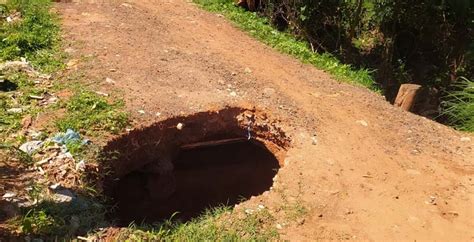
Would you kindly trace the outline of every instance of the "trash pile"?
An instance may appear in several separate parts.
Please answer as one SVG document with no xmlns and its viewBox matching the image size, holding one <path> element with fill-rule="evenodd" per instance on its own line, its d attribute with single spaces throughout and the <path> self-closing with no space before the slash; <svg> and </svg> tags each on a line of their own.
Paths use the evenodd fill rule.
<svg viewBox="0 0 474 242">
<path fill-rule="evenodd" d="M 54 137 L 43 140 L 34 140 L 24 143 L 18 148 L 32 157 L 36 162 L 32 165 L 37 172 L 48 180 L 47 182 L 56 184 L 60 183 L 62 185 L 68 187 L 80 185 L 80 173 L 84 171 L 86 164 L 85 160 L 76 160 L 68 149 L 68 145 L 73 143 L 80 146 L 88 144 L 90 141 L 86 139 L 82 139 L 78 133 L 70 129 L 69 129 L 64 133 L 57 133 Z"/>
<path fill-rule="evenodd" d="M 57 202 L 69 202 L 78 197 L 69 188 L 77 187 L 81 185 L 81 173 L 86 169 L 86 161 L 82 159 L 78 161 L 69 150 L 67 146 L 72 143 L 80 145 L 86 145 L 90 143 L 90 140 L 81 138 L 80 134 L 70 129 L 65 132 L 60 132 L 56 134 L 51 138 L 47 138 L 43 140 L 37 138 L 42 136 L 40 132 L 30 132 L 30 137 L 32 140 L 24 143 L 18 148 L 33 159 L 34 163 L 30 165 L 35 185 L 48 186 L 49 194 L 40 194 L 40 197 L 28 197 L 31 192 L 35 188 L 32 186 L 27 187 L 25 191 L 8 191 L 2 194 L 2 200 L 15 203 L 20 207 L 28 207 L 36 204 L 42 199 L 46 198 L 46 195 L 51 199 Z"/>
</svg>

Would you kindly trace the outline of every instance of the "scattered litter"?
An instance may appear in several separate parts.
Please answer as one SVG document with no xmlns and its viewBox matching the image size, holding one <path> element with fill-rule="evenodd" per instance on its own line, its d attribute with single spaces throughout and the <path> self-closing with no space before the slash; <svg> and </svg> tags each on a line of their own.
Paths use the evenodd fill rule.
<svg viewBox="0 0 474 242">
<path fill-rule="evenodd" d="M 21 17 L 21 12 L 14 12 L 14 13 L 7 17 L 6 16 L 6 20 L 9 24 L 10 23 L 20 20 L 22 16 Z"/>
<path fill-rule="evenodd" d="M 83 160 L 80 161 L 76 164 L 75 169 L 78 171 L 84 171 L 86 167 L 85 161 Z"/>
<path fill-rule="evenodd" d="M 32 99 L 41 100 L 45 98 L 42 96 L 30 95 L 28 96 Z"/>
<path fill-rule="evenodd" d="M 246 67 L 244 71 L 246 72 L 244 73 L 251 73 L 252 71 L 250 68 Z"/>
<path fill-rule="evenodd" d="M 245 209 L 245 213 L 247 214 L 251 214 L 249 215 L 253 214 L 254 211 L 251 209 Z"/>
<path fill-rule="evenodd" d="M 121 6 L 128 8 L 132 8 L 132 5 L 128 3 L 122 3 Z"/>
<path fill-rule="evenodd" d="M 39 74 L 38 72 L 34 70 L 34 69 L 29 62 L 26 61 L 26 59 L 22 58 L 22 60 L 18 61 L 8 61 L 2 64 L 0 64 L 0 72 L 4 73 L 9 71 L 18 72 L 25 72 L 30 75 L 34 76 L 38 76 Z"/>
<path fill-rule="evenodd" d="M 281 229 L 283 228 L 281 224 L 276 224 L 276 228 L 280 230 Z"/>
<path fill-rule="evenodd" d="M 367 127 L 368 125 L 368 123 L 366 121 L 362 120 L 358 120 L 355 122 L 363 126 Z"/>
<path fill-rule="evenodd" d="M 160 111 L 159 113 L 158 111 L 155 115 L 158 117 L 161 115 Z"/>
<path fill-rule="evenodd" d="M 109 96 L 109 94 L 102 92 L 98 91 L 94 92 L 99 95 L 101 95 L 107 97 Z"/>
<path fill-rule="evenodd" d="M 49 187 L 53 190 L 56 190 L 60 185 L 60 183 L 57 183 L 52 185 Z"/>
<path fill-rule="evenodd" d="M 71 129 L 66 129 L 68 130 L 64 133 L 60 132 L 61 133 L 56 134 L 56 136 L 52 138 L 52 141 L 56 142 L 56 143 L 64 145 L 71 142 L 77 141 L 81 141 L 83 145 L 84 144 L 86 144 L 90 141 L 86 139 L 82 140 L 79 133 L 76 132 Z"/>
<path fill-rule="evenodd" d="M 261 204 L 258 205 L 259 210 L 264 209 L 265 209 L 265 206 Z"/>
<path fill-rule="evenodd" d="M 147 113 L 143 110 L 138 110 L 138 113 L 143 114 Z"/>
<path fill-rule="evenodd" d="M 43 143 L 43 141 L 30 141 L 21 145 L 19 148 L 21 150 L 29 155 L 30 155 L 35 151 L 42 147 Z"/>
<path fill-rule="evenodd" d="M 184 126 L 182 123 L 178 123 L 176 127 L 178 130 L 182 130 Z"/>
<path fill-rule="evenodd" d="M 13 192 L 7 192 L 1 197 L 7 199 L 8 198 L 12 198 L 16 196 L 17 194 Z"/>
<path fill-rule="evenodd" d="M 36 166 L 40 166 L 47 163 L 52 160 L 52 157 L 48 157 L 50 158 L 47 158 L 35 163 Z"/>
<path fill-rule="evenodd" d="M 23 111 L 23 109 L 21 108 L 12 108 L 5 110 L 9 113 L 22 113 Z"/>
<path fill-rule="evenodd" d="M 236 97 L 237 95 L 238 94 L 234 91 L 232 91 L 232 93 L 231 91 L 229 95 L 233 97 Z"/>
</svg>

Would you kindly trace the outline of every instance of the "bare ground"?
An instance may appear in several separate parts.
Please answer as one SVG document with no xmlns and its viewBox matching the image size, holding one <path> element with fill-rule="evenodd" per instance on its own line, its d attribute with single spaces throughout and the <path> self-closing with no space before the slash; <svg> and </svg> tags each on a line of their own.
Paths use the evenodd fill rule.
<svg viewBox="0 0 474 242">
<path fill-rule="evenodd" d="M 124 4 L 118 1 L 82 1 L 78 3 L 60 3 L 56 6 L 62 16 L 65 36 L 71 43 L 75 58 L 92 57 L 86 66 L 79 67 L 102 92 L 117 91 L 123 95 L 138 127 L 178 115 L 218 109 L 225 106 L 253 105 L 277 118 L 293 141 L 285 160 L 286 165 L 280 170 L 272 191 L 245 202 L 242 206 L 260 203 L 265 204 L 278 219 L 284 219 L 283 212 L 276 209 L 282 202 L 282 193 L 291 202 L 297 201 L 308 208 L 308 213 L 296 223 L 283 224 L 279 232 L 283 239 L 298 240 L 331 239 L 386 240 L 474 240 L 474 147 L 472 141 L 461 141 L 461 137 L 473 137 L 437 123 L 393 107 L 380 96 L 365 89 L 334 81 L 328 74 L 275 51 L 251 38 L 220 16 L 200 10 L 197 6 L 183 0 L 138 0 Z M 115 80 L 113 84 L 105 82 L 107 77 Z M 317 136 L 317 145 L 313 144 L 313 136 Z M 143 110 L 146 114 L 139 114 L 137 110 Z"/>
</svg>

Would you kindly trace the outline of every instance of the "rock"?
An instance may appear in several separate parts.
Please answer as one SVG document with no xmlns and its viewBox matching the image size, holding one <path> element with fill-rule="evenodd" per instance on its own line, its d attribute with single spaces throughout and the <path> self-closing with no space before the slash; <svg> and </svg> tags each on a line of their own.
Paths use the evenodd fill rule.
<svg viewBox="0 0 474 242">
<path fill-rule="evenodd" d="M 310 139 L 312 140 L 312 145 L 317 145 L 318 141 L 316 136 L 314 136 Z"/>
<path fill-rule="evenodd" d="M 69 189 L 63 188 L 57 188 L 55 191 L 54 189 L 53 200 L 60 203 L 70 202 L 76 199 L 76 195 L 71 191 Z"/>
<path fill-rule="evenodd" d="M 297 222 L 298 225 L 303 225 L 305 222 L 305 218 L 300 218 L 302 219 L 298 219 Z"/>
<path fill-rule="evenodd" d="M 6 201 L 0 200 L 0 221 L 3 221 L 16 216 L 20 215 L 20 211 L 18 207 L 13 203 Z"/>
<path fill-rule="evenodd" d="M 248 74 L 252 72 L 250 68 L 247 67 L 244 69 L 245 73 L 249 73 Z"/>
<path fill-rule="evenodd" d="M 471 138 L 469 137 L 461 137 L 460 140 L 462 142 L 470 142 L 471 140 Z"/>
<path fill-rule="evenodd" d="M 368 125 L 368 123 L 366 121 L 362 120 L 358 120 L 355 122 L 363 126 L 367 127 Z"/>
<path fill-rule="evenodd" d="M 66 63 L 66 65 L 69 69 L 70 68 L 78 65 L 79 60 L 75 59 L 72 59 L 70 60 Z"/>
<path fill-rule="evenodd" d="M 70 227 L 69 227 L 71 234 L 75 234 L 73 233 L 78 230 L 80 227 L 80 220 L 78 216 L 73 215 L 72 217 L 71 215 L 70 222 Z"/>
<path fill-rule="evenodd" d="M 273 96 L 275 93 L 276 92 L 275 89 L 271 88 L 264 88 L 263 91 L 263 96 L 268 97 Z"/>
<path fill-rule="evenodd" d="M 105 81 L 107 82 L 105 83 L 111 84 L 115 84 L 116 82 L 116 81 L 108 77 L 107 77 Z"/>
</svg>

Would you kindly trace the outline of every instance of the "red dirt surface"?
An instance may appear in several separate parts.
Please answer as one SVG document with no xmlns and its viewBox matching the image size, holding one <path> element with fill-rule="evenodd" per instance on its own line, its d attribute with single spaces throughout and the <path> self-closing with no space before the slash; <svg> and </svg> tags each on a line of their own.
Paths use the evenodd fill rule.
<svg viewBox="0 0 474 242">
<path fill-rule="evenodd" d="M 56 5 L 63 19 L 65 38 L 70 40 L 74 58 L 93 57 L 79 67 L 102 92 L 118 92 L 123 97 L 138 126 L 149 124 L 169 117 L 216 109 L 226 106 L 253 105 L 277 118 L 293 142 L 271 191 L 239 205 L 249 207 L 264 204 L 277 219 L 281 238 L 298 241 L 320 239 L 389 240 L 474 240 L 474 141 L 462 141 L 460 137 L 474 137 L 391 106 L 380 96 L 365 89 L 334 81 L 328 74 L 280 53 L 256 41 L 219 16 L 202 10 L 191 3 L 181 0 L 137 0 L 126 3 L 117 1 L 81 1 L 77 3 L 60 3 Z M 287 221 L 281 206 L 283 202 L 303 204 L 309 211 L 297 222 Z"/>
</svg>

